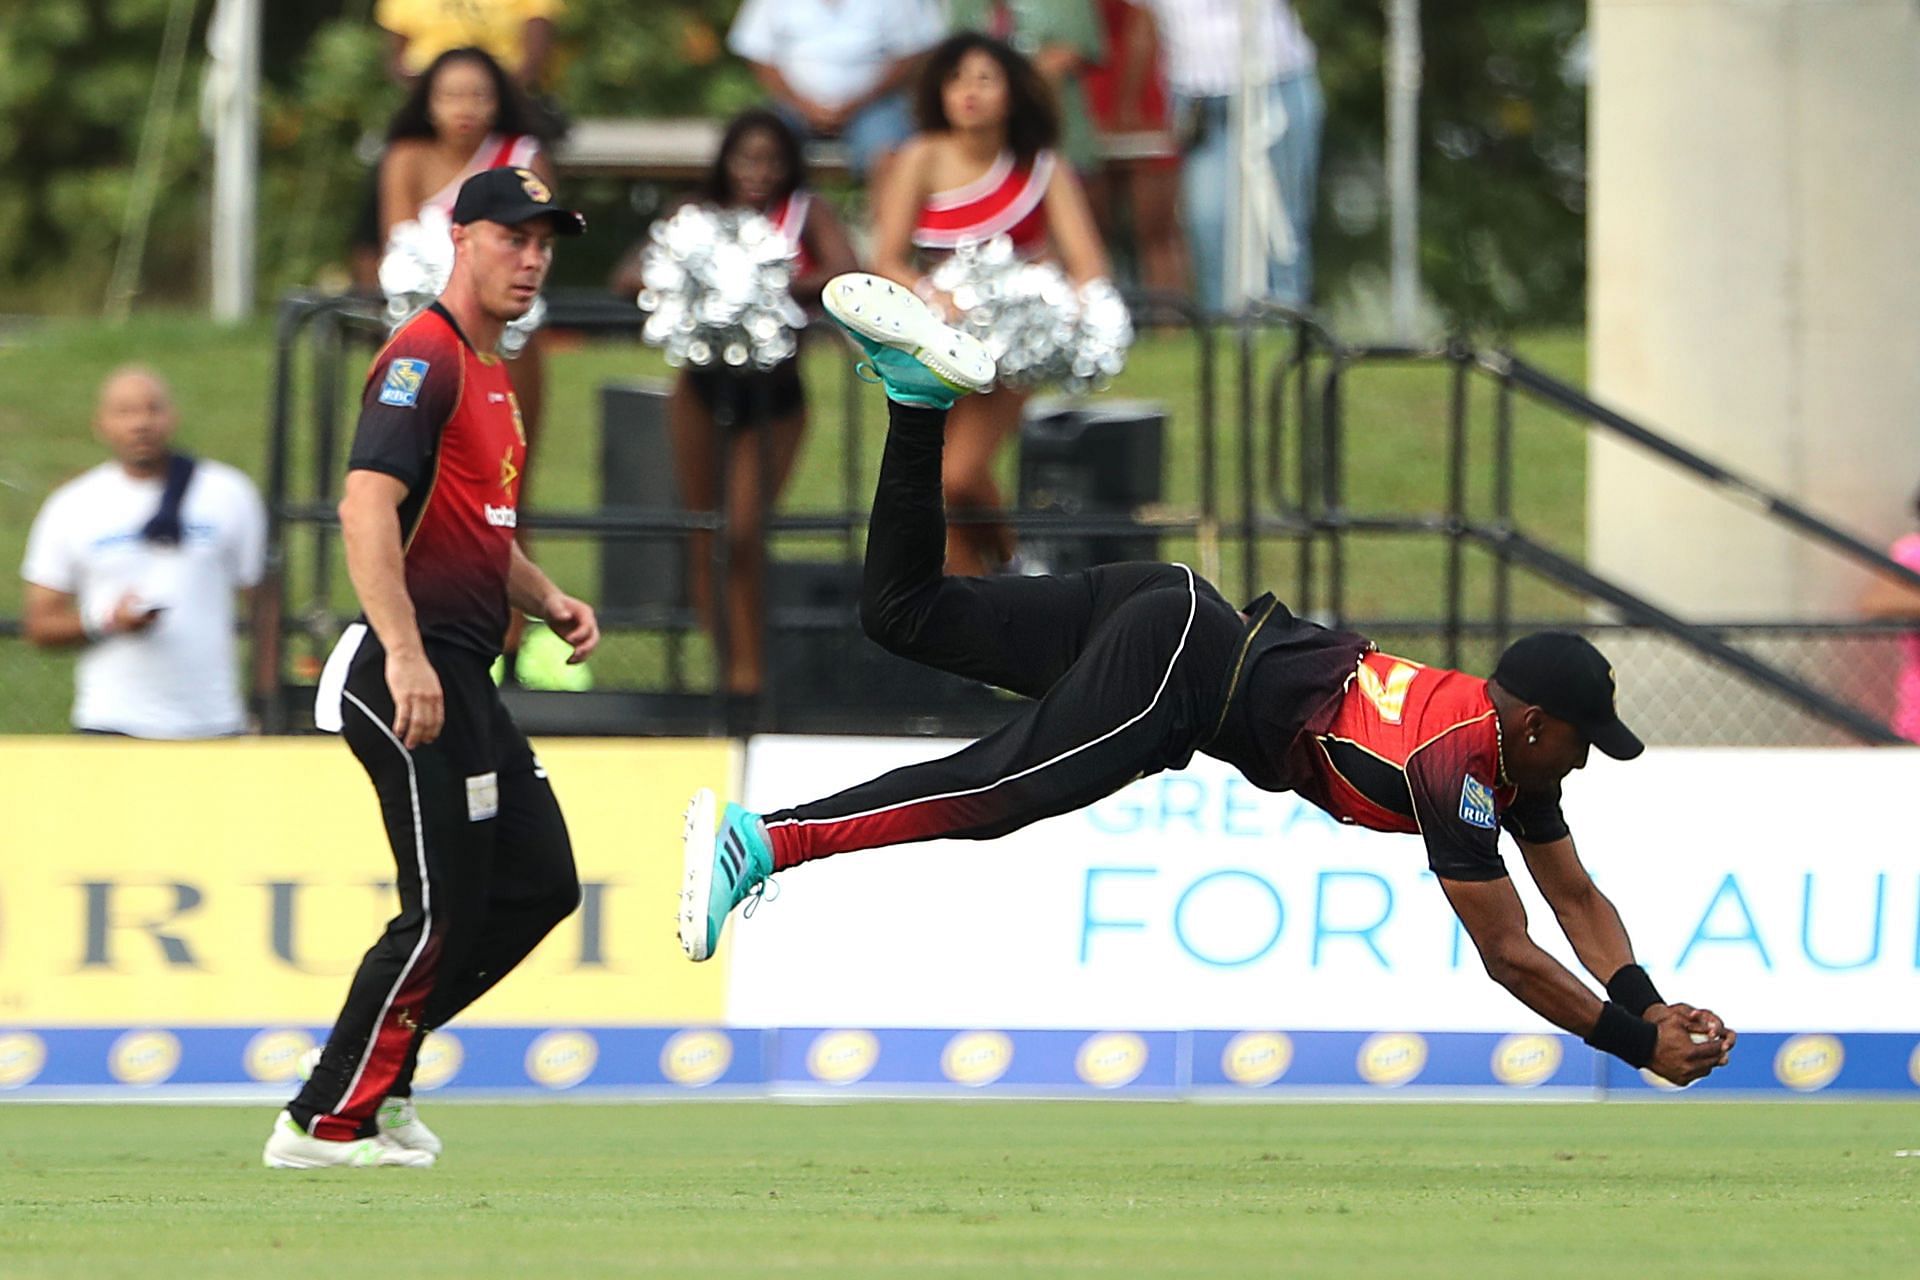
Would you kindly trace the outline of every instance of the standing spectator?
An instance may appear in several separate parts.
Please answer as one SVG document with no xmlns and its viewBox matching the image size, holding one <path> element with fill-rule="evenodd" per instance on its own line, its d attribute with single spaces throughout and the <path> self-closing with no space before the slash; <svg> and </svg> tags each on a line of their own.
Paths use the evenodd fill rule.
<svg viewBox="0 0 1920 1280">
<path fill-rule="evenodd" d="M 564 0 L 377 0 L 373 21 L 388 34 L 388 67 L 396 79 L 410 85 L 441 55 L 452 49 L 475 47 L 485 50 L 527 90 L 536 90 L 542 83 L 554 41 L 554 19 L 564 10 Z"/>
<path fill-rule="evenodd" d="M 728 48 L 749 62 L 775 106 L 804 137 L 839 137 L 846 145 L 850 167 L 856 177 L 878 179 L 881 165 L 913 131 L 904 89 L 913 79 L 920 55 L 944 35 L 944 20 L 934 0 L 745 0 L 728 35 Z"/>
<path fill-rule="evenodd" d="M 1117 235 L 1116 217 L 1123 206 L 1129 215 L 1140 283 L 1151 290 L 1183 294 L 1189 287 L 1189 262 L 1178 219 L 1180 158 L 1173 148 L 1170 107 L 1161 61 L 1161 47 L 1148 0 L 1098 0 L 1107 51 L 1100 66 L 1087 70 L 1085 81 L 1090 111 L 1097 129 L 1108 135 L 1151 135 L 1164 140 L 1165 152 L 1110 159 L 1089 174 L 1089 199 L 1109 244 Z"/>
<path fill-rule="evenodd" d="M 1054 158 L 1058 119 L 1047 86 L 1032 63 L 1001 41 L 971 31 L 950 37 L 932 52 L 921 76 L 915 104 L 922 132 L 903 147 L 884 184 L 876 191 L 873 270 L 921 292 L 952 315 L 951 300 L 933 295 L 922 279 L 922 260 L 949 252 L 962 242 L 1006 234 L 1023 257 L 1057 256 L 1068 276 L 1078 285 L 1108 275 L 1108 261 L 1085 197 L 1073 173 Z M 992 511 L 1003 504 L 992 470 L 996 453 L 1019 426 L 1027 392 L 1001 386 L 957 404 L 946 426 L 943 478 L 946 505 L 956 513 Z M 1001 523 L 956 522 L 949 530 L 948 567 L 956 575 L 979 575 L 1003 568 L 1014 554 L 1013 532 Z"/>
<path fill-rule="evenodd" d="M 1920 631 L 1900 637 L 1902 662 L 1896 685 L 1894 711 L 1890 727 L 1908 741 L 1920 743 Z M 1920 589 L 1885 578 L 1876 578 L 1868 588 L 1861 601 L 1862 613 L 1874 620 L 1920 622 Z M 1920 571 L 1920 532 L 1911 532 L 1896 540 L 1888 550 L 1888 557 L 1908 568 Z M 1914 514 L 1920 520 L 1920 495 L 1915 495 Z"/>
<path fill-rule="evenodd" d="M 387 70 L 394 80 L 409 90 L 443 53 L 462 48 L 480 48 L 505 69 L 526 96 L 525 113 L 550 137 L 562 132 L 559 109 L 539 97 L 555 38 L 554 19 L 562 13 L 565 0 L 379 0 L 374 13 L 375 24 L 388 33 Z M 380 199 L 377 161 L 367 156 L 376 169 L 365 190 L 351 234 L 352 273 L 356 288 L 370 293 L 377 289 L 377 269 L 386 240 L 379 227 Z M 364 150 L 376 145 L 372 135 L 361 143 Z"/>
<path fill-rule="evenodd" d="M 1106 50 L 1091 0 L 950 0 L 949 15 L 955 29 L 979 31 L 1005 42 L 1028 58 L 1053 92 L 1059 115 L 1059 150 L 1083 177 L 1095 172 L 1098 162 L 1097 142 L 1082 86 L 1083 75 L 1102 61 Z"/>
<path fill-rule="evenodd" d="M 764 682 L 765 661 L 761 615 L 765 573 L 764 517 L 784 488 L 807 425 L 807 406 L 797 355 L 766 372 L 691 367 L 680 370 L 667 405 L 677 487 L 684 508 L 707 513 L 719 509 L 723 472 L 726 484 L 728 691 L 744 695 L 758 694 Z M 858 266 L 845 231 L 829 205 L 810 193 L 800 141 L 779 115 L 767 109 L 749 109 L 730 122 L 710 172 L 694 199 L 717 208 L 749 208 L 770 217 L 796 253 L 792 293 L 802 306 L 816 306 L 826 280 Z M 690 538 L 690 582 L 696 607 L 711 627 L 716 604 L 712 583 L 711 534 L 701 532 Z M 645 285 L 640 270 L 644 243 L 628 255 L 616 273 L 614 289 L 631 300 Z"/>
<path fill-rule="evenodd" d="M 1151 0 L 1168 56 L 1167 73 L 1185 153 L 1182 174 L 1182 214 L 1193 255 L 1198 299 L 1207 310 L 1217 312 L 1227 294 L 1229 202 L 1243 185 L 1233 179 L 1237 163 L 1230 124 L 1230 103 L 1240 89 L 1243 45 L 1251 47 L 1272 135 L 1265 145 L 1268 173 L 1243 175 L 1249 181 L 1268 181 L 1292 241 L 1292 258 L 1269 257 L 1266 285 L 1273 298 L 1288 306 L 1307 307 L 1311 300 L 1311 239 L 1324 111 L 1314 49 L 1288 0 L 1260 0 L 1260 18 L 1250 33 L 1241 31 L 1242 0 Z"/>
<path fill-rule="evenodd" d="M 129 365 L 109 375 L 100 388 L 93 425 L 113 457 L 53 492 L 32 525 L 23 566 L 26 638 L 44 648 L 85 647 L 77 666 L 72 723 L 79 731 L 161 739 L 209 738 L 245 732 L 246 719 L 235 670 L 235 596 L 248 597 L 264 572 L 265 512 L 255 488 L 240 471 L 219 462 L 196 459 L 170 447 L 179 420 L 167 385 L 151 370 Z"/>
</svg>

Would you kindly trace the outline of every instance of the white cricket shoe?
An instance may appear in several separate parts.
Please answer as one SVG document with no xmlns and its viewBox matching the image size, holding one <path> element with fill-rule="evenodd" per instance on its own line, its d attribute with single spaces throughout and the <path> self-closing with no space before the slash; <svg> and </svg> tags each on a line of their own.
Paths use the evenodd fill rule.
<svg viewBox="0 0 1920 1280">
<path fill-rule="evenodd" d="M 323 1140 L 312 1137 L 298 1126 L 287 1111 L 283 1110 L 278 1115 L 263 1153 L 265 1167 L 280 1169 L 307 1169 L 337 1167 L 362 1168 L 389 1166 L 424 1168 L 433 1166 L 436 1157 L 429 1152 L 405 1148 L 382 1136 L 344 1141 Z"/>
<path fill-rule="evenodd" d="M 399 1146 L 415 1151 L 423 1151 L 435 1157 L 443 1152 L 443 1141 L 420 1119 L 410 1098 L 388 1098 L 382 1102 L 376 1113 L 376 1121 L 381 1135 Z M 322 1054 L 322 1047 L 316 1046 L 302 1055 L 297 1064 L 298 1077 L 303 1084 L 310 1079 Z"/>
<path fill-rule="evenodd" d="M 889 397 L 903 404 L 949 409 L 959 396 L 986 391 L 992 386 L 996 370 L 992 355 L 978 338 L 946 324 L 908 289 L 879 276 L 857 272 L 836 276 L 826 284 L 822 296 L 824 309 L 862 348 L 877 378 L 884 383 Z"/>
<path fill-rule="evenodd" d="M 436 1158 L 443 1150 L 442 1140 L 419 1118 L 411 1098 L 390 1098 L 384 1100 L 377 1110 L 376 1119 L 381 1137 L 410 1151 L 421 1152 Z"/>
</svg>

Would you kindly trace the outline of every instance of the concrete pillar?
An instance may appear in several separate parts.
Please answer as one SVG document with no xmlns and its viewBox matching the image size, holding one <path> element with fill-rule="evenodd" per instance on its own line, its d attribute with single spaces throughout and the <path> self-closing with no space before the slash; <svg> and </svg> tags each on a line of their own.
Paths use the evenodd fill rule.
<svg viewBox="0 0 1920 1280">
<path fill-rule="evenodd" d="M 1913 495 L 1920 486 L 1920 4 L 1913 0 L 1592 0 L 1591 11 L 1589 330 L 1591 383 L 1599 399 L 1784 492 L 1877 544 L 1911 527 Z M 1865 579 L 1833 556 L 1771 529 L 1759 516 L 1627 448 L 1595 436 L 1589 469 L 1589 561 L 1597 569 L 1693 620 L 1849 617 Z"/>
</svg>

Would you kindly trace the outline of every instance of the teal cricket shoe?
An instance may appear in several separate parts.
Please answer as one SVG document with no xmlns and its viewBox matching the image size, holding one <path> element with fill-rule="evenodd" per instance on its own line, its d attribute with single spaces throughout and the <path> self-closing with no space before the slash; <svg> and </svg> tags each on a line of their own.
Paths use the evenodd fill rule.
<svg viewBox="0 0 1920 1280">
<path fill-rule="evenodd" d="M 944 323 L 912 291 L 882 277 L 865 273 L 849 273 L 832 278 L 821 294 L 825 311 L 864 349 L 866 360 L 892 400 L 903 404 L 949 410 L 961 395 L 987 391 L 993 384 L 996 364 L 981 341 Z"/>
<path fill-rule="evenodd" d="M 713 955 L 726 920 L 736 906 L 761 892 L 773 872 L 772 849 L 757 815 L 731 802 L 717 812 L 715 794 L 705 787 L 695 793 L 686 812 L 683 837 L 684 877 L 679 916 L 679 937 L 684 951 L 693 962 L 705 961 Z"/>
</svg>

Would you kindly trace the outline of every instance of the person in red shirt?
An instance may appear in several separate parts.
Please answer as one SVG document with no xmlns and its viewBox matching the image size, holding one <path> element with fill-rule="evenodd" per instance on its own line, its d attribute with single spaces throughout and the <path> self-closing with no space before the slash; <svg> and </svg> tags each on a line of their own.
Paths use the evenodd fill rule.
<svg viewBox="0 0 1920 1280">
<path fill-rule="evenodd" d="M 692 960 L 709 958 L 728 914 L 774 874 L 835 853 L 934 839 L 988 839 L 1087 805 L 1145 775 L 1183 766 L 1199 751 L 1229 763 L 1266 791 L 1294 791 L 1345 823 L 1423 835 L 1430 865 L 1492 977 L 1542 1017 L 1639 1067 L 1686 1084 L 1726 1062 L 1736 1036 L 1710 1011 L 1664 1001 L 1635 957 L 1619 915 L 1582 866 L 1559 806 L 1560 784 L 1597 749 L 1626 760 L 1643 746 L 1617 715 L 1612 668 L 1587 640 L 1570 632 L 1541 632 L 1513 643 L 1488 680 L 1380 654 L 1367 638 L 1299 619 L 1269 595 L 1239 610 L 1184 564 L 1117 563 L 1066 576 L 973 578 L 944 573 L 940 463 L 948 409 L 961 394 L 991 384 L 992 362 L 980 344 L 943 324 L 905 288 L 874 276 L 842 276 L 827 284 L 824 306 L 857 340 L 888 390 L 890 422 L 871 519 L 861 614 L 867 634 L 896 654 L 1036 700 L 1007 725 L 949 757 L 903 768 L 814 802 L 759 815 L 698 792 L 686 824 L 680 940 Z M 1496 844 L 1502 826 L 1512 835 L 1585 968 L 1607 988 L 1604 1001 L 1535 942 Z"/>
<path fill-rule="evenodd" d="M 545 620 L 581 662 L 595 650 L 599 634 L 593 608 L 561 591 L 514 542 L 527 442 L 519 404 L 497 347 L 505 325 L 531 308 L 549 269 L 555 235 L 582 233 L 585 220 L 554 202 L 550 187 L 530 169 L 497 167 L 465 180 L 453 208 L 455 265 L 440 300 L 396 331 L 369 369 L 339 512 L 349 574 L 364 612 L 337 644 L 320 682 L 315 723 L 342 734 L 375 785 L 395 857 L 401 910 L 359 965 L 341 1013 L 299 1094 L 277 1118 L 263 1155 L 269 1168 L 431 1166 L 442 1145 L 413 1112 L 411 1079 L 421 1039 L 496 984 L 578 905 L 580 891 L 566 826 L 546 774 L 502 703 L 489 671 L 505 640 L 510 606 Z"/>
</svg>

